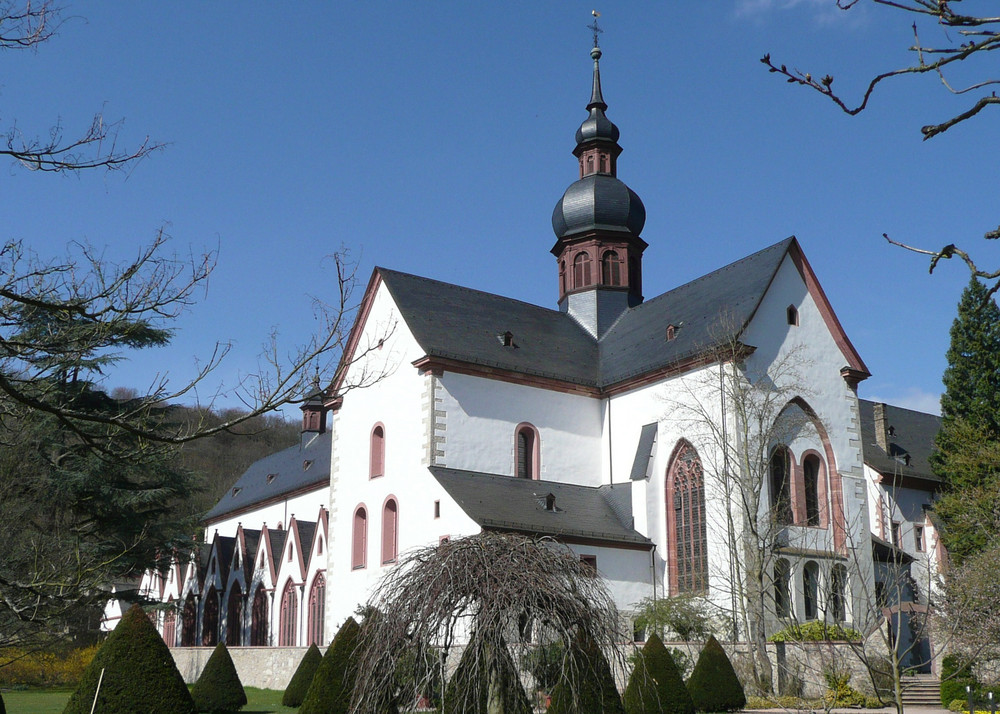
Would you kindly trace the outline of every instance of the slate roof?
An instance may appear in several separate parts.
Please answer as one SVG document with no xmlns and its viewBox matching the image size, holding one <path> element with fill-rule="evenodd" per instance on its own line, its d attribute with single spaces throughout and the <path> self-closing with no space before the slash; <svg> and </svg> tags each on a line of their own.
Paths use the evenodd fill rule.
<svg viewBox="0 0 1000 714">
<path fill-rule="evenodd" d="M 304 443 L 283 450 L 254 462 L 223 496 L 216 505 L 203 516 L 202 521 L 206 523 L 220 520 L 228 514 L 254 507 L 262 503 L 313 485 L 317 487 L 329 485 L 331 450 L 331 431 L 316 435 L 308 435 Z"/>
<path fill-rule="evenodd" d="M 887 404 L 884 406 L 887 424 L 893 428 L 894 436 L 889 437 L 889 454 L 878 446 L 875 433 L 874 401 L 859 399 L 863 455 L 865 463 L 882 474 L 914 477 L 935 482 L 941 482 L 931 469 L 929 459 L 934 450 L 934 439 L 940 428 L 941 417 Z M 908 454 L 910 458 L 908 466 L 904 460 Z"/>
<path fill-rule="evenodd" d="M 566 313 L 451 284 L 377 267 L 377 271 L 418 343 L 428 356 L 449 359 L 523 374 L 556 379 L 587 387 L 601 388 L 679 363 L 739 334 L 754 313 L 794 239 L 789 238 L 627 310 L 598 341 Z M 498 336 L 511 331 L 515 347 L 504 347 Z M 678 326 L 675 340 L 665 341 L 666 327 L 671 324 Z"/>
<path fill-rule="evenodd" d="M 245 578 L 248 583 L 252 575 L 255 563 L 255 559 L 260 538 L 261 530 L 245 529 L 244 527 L 243 531 L 245 547 L 241 560 Z"/>
<path fill-rule="evenodd" d="M 557 482 L 528 480 L 499 475 L 440 467 L 429 467 L 430 472 L 467 515 L 482 527 L 558 537 L 578 537 L 651 547 L 651 541 L 633 529 L 631 523 L 630 483 L 595 488 Z M 555 497 L 555 511 L 546 510 L 545 498 L 549 493 Z"/>
<path fill-rule="evenodd" d="M 298 532 L 300 546 L 302 550 L 302 561 L 308 569 L 310 558 L 312 551 L 313 540 L 317 529 L 317 522 L 309 521 L 296 521 Z"/>
<path fill-rule="evenodd" d="M 236 545 L 236 537 L 216 536 L 214 540 L 214 544 L 217 550 L 217 560 L 220 578 L 223 583 L 227 581 L 232 560 Z"/>
</svg>

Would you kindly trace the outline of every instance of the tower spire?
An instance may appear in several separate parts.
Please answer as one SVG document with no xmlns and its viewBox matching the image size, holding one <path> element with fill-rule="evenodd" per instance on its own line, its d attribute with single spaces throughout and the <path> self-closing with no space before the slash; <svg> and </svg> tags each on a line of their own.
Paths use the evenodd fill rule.
<svg viewBox="0 0 1000 714">
<path fill-rule="evenodd" d="M 603 33 L 603 29 L 599 27 L 597 20 L 601 14 L 596 10 L 592 10 L 593 23 L 587 27 L 592 30 L 593 36 L 593 47 L 591 51 L 591 56 L 594 60 L 593 81 L 592 95 L 590 103 L 586 107 L 590 110 L 597 108 L 603 111 L 607 109 L 607 105 L 603 99 L 601 88 L 599 61 L 602 56 L 602 52 L 599 46 L 599 34 Z"/>
</svg>

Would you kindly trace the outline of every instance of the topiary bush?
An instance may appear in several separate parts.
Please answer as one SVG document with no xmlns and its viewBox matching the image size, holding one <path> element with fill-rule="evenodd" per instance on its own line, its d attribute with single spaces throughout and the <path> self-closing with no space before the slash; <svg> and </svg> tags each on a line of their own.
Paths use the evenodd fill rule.
<svg viewBox="0 0 1000 714">
<path fill-rule="evenodd" d="M 978 689 L 979 683 L 972 670 L 974 662 L 955 654 L 949 654 L 943 658 L 941 663 L 940 692 L 942 706 L 947 707 L 955 700 L 963 700 L 963 706 L 967 707 L 968 698 L 966 687 L 971 686 L 974 692 Z"/>
<path fill-rule="evenodd" d="M 657 635 L 652 634 L 638 655 L 623 698 L 623 702 L 626 714 L 694 714 L 695 710 L 693 701 L 684 684 L 682 676 L 669 652 Z"/>
<path fill-rule="evenodd" d="M 734 711 L 744 708 L 746 702 L 745 692 L 726 653 L 714 636 L 710 636 L 699 656 L 694 669 L 687 683 L 687 688 L 698 712 L 711 712 Z"/>
<path fill-rule="evenodd" d="M 497 647 L 489 647 L 476 640 L 466 647 L 453 676 L 446 689 L 443 710 L 444 714 L 487 714 L 487 711 L 505 714 L 531 714 L 532 707 L 521 683 L 515 666 L 504 643 Z M 499 698 L 499 708 L 489 708 L 490 693 Z"/>
<path fill-rule="evenodd" d="M 564 675 L 551 694 L 551 702 L 546 714 L 592 714 L 599 712 L 606 714 L 624 714 L 624 708 L 607 661 L 599 647 L 590 638 L 582 637 L 574 641 L 570 655 L 573 659 L 573 667 L 577 681 L 575 685 Z"/>
<path fill-rule="evenodd" d="M 357 644 L 360 627 L 353 617 L 349 617 L 341 627 L 318 666 L 299 710 L 299 714 L 347 714 L 354 686 L 353 654 Z"/>
<path fill-rule="evenodd" d="M 221 714 L 238 711 L 247 704 L 247 697 L 230 655 L 224 643 L 220 642 L 215 648 L 199 678 L 191 689 L 191 695 L 197 711 L 213 714 Z"/>
<path fill-rule="evenodd" d="M 0 695 L 0 714 L 6 714 L 6 710 L 2 695 Z"/>
<path fill-rule="evenodd" d="M 139 605 L 133 605 L 106 639 L 82 675 L 80 682 L 64 709 L 64 714 L 90 714 L 102 668 L 104 673 L 95 711 L 105 714 L 193 714 L 194 703 L 166 645 Z"/>
<path fill-rule="evenodd" d="M 282 698 L 282 705 L 288 707 L 298 707 L 302 704 L 317 669 L 323 657 L 315 643 L 309 647 L 288 684 Z"/>
</svg>

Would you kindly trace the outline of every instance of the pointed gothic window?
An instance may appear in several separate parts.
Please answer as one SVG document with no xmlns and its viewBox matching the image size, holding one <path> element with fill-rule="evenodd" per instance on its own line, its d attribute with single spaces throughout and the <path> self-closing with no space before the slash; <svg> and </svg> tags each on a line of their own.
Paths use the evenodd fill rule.
<svg viewBox="0 0 1000 714">
<path fill-rule="evenodd" d="M 522 424 L 517 427 L 515 434 L 515 473 L 517 477 L 530 480 L 536 480 L 540 477 L 538 471 L 539 443 L 537 432 L 531 424 Z"/>
<path fill-rule="evenodd" d="M 164 614 L 163 629 L 162 637 L 168 647 L 174 647 L 176 634 L 176 610 L 173 602 L 168 600 L 168 608 Z"/>
<path fill-rule="evenodd" d="M 289 580 L 286 584 L 282 593 L 280 605 L 279 638 L 279 646 L 296 646 L 296 637 L 298 621 L 298 610 L 294 584 Z"/>
<path fill-rule="evenodd" d="M 386 502 L 383 508 L 382 521 L 382 564 L 394 563 L 397 559 L 398 537 L 398 507 L 397 502 L 390 497 Z"/>
<path fill-rule="evenodd" d="M 227 602 L 226 625 L 226 646 L 238 646 L 242 644 L 243 605 L 242 591 L 238 583 L 233 582 Z"/>
<path fill-rule="evenodd" d="M 385 443 L 385 433 L 383 424 L 376 424 L 372 430 L 370 440 L 370 478 L 376 478 L 384 475 Z"/>
<path fill-rule="evenodd" d="M 792 523 L 792 515 L 790 489 L 791 463 L 789 451 L 784 447 L 776 447 L 772 453 L 769 465 L 771 498 L 772 510 L 775 520 L 779 524 L 786 525 Z"/>
<path fill-rule="evenodd" d="M 252 603 L 251 614 L 250 646 L 268 646 L 268 605 L 266 592 L 263 584 L 259 584 L 255 591 Z"/>
<path fill-rule="evenodd" d="M 323 573 L 318 573 L 310 589 L 308 619 L 308 644 L 323 645 L 323 632 L 325 612 L 325 578 Z"/>
<path fill-rule="evenodd" d="M 790 577 L 791 573 L 789 561 L 780 557 L 775 563 L 774 568 L 774 591 L 775 613 L 778 618 L 787 618 L 791 616 L 790 583 Z"/>
<path fill-rule="evenodd" d="M 817 618 L 818 606 L 819 580 L 819 569 L 817 563 L 813 561 L 807 561 L 803 569 L 803 587 L 804 609 L 804 616 L 806 620 L 813 620 Z"/>
<path fill-rule="evenodd" d="M 216 589 L 213 585 L 205 596 L 203 613 L 202 634 L 201 646 L 215 646 L 218 642 L 219 618 L 219 597 Z"/>
<path fill-rule="evenodd" d="M 591 269 L 591 260 L 589 254 L 585 252 L 581 252 L 576 255 L 573 264 L 573 289 L 580 289 L 588 286 L 592 284 Z"/>
<path fill-rule="evenodd" d="M 353 520 L 352 543 L 352 569 L 361 569 L 366 567 L 367 513 L 363 505 L 357 508 L 354 514 Z"/>
<path fill-rule="evenodd" d="M 608 250 L 602 255 L 602 284 L 610 286 L 621 286 L 621 277 L 620 260 L 617 252 Z"/>
<path fill-rule="evenodd" d="M 670 594 L 691 593 L 706 593 L 708 589 L 708 566 L 705 513 L 705 495 L 702 463 L 695 448 L 683 440 L 676 450 L 667 475 L 667 504 L 668 538 L 671 542 L 668 551 L 668 559 Z"/>
<path fill-rule="evenodd" d="M 820 462 L 817 456 L 810 454 L 803 461 L 802 467 L 804 486 L 806 521 L 807 526 L 820 526 L 821 522 L 820 517 L 819 483 L 820 473 Z"/>
</svg>

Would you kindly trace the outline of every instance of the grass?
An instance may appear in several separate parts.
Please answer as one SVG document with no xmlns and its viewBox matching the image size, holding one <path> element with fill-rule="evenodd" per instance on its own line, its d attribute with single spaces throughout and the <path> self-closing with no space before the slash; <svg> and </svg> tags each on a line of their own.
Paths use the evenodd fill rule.
<svg viewBox="0 0 1000 714">
<path fill-rule="evenodd" d="M 3 697 L 7 711 L 19 714 L 61 714 L 72 692 L 68 690 L 24 690 L 4 692 Z M 281 706 L 283 691 L 270 690 L 245 687 L 248 700 L 248 705 L 242 709 L 242 714 L 284 714 L 296 712 L 298 709 Z"/>
</svg>

